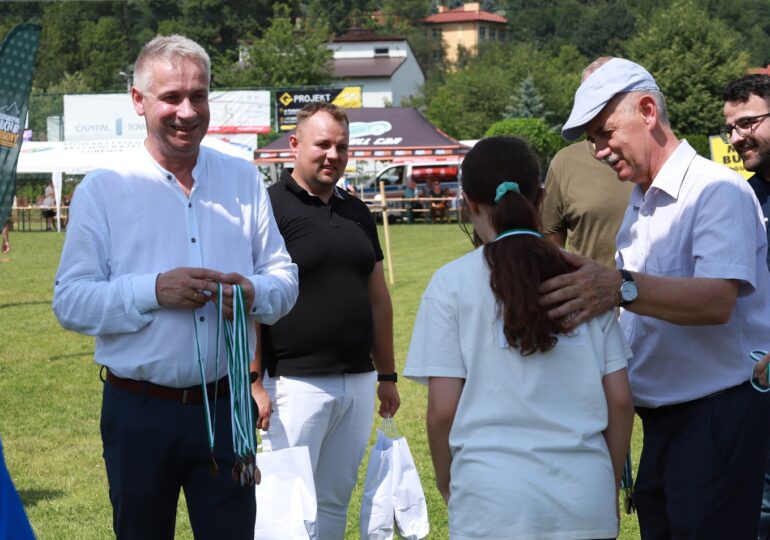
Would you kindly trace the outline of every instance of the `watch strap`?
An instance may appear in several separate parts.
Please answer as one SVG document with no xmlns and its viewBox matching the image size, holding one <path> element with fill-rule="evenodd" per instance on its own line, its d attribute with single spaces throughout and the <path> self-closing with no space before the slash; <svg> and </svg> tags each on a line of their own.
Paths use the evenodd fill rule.
<svg viewBox="0 0 770 540">
<path fill-rule="evenodd" d="M 618 269 L 622 277 L 624 283 L 625 282 L 634 282 L 634 280 L 631 274 L 628 270 L 622 269 Z"/>
</svg>

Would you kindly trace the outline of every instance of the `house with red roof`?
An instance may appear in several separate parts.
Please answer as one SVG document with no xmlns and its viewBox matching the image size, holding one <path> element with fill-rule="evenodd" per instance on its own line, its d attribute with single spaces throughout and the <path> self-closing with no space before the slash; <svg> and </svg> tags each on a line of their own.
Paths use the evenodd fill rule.
<svg viewBox="0 0 770 540">
<path fill-rule="evenodd" d="M 438 13 L 431 15 L 423 20 L 434 38 L 441 38 L 445 58 L 448 63 L 453 63 L 457 61 L 460 46 L 475 55 L 480 44 L 485 41 L 506 41 L 508 37 L 507 28 L 508 20 L 504 17 L 481 9 L 479 2 L 471 2 L 450 10 L 443 5 L 438 7 Z"/>
</svg>

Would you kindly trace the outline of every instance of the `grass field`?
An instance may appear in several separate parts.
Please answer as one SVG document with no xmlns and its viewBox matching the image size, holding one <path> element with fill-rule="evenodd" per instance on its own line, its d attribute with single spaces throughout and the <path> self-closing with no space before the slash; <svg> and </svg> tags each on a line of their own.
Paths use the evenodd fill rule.
<svg viewBox="0 0 770 540">
<path fill-rule="evenodd" d="M 101 390 L 97 367 L 92 361 L 94 339 L 62 330 L 56 321 L 50 307 L 53 283 L 64 234 L 37 232 L 11 234 L 12 252 L 0 256 L 0 319 L 2 326 L 0 345 L 0 430 L 8 466 L 39 539 L 100 539 L 112 537 L 111 516 L 99 434 Z M 398 225 L 390 228 L 396 284 L 391 287 L 395 316 L 395 342 L 398 370 L 402 371 L 413 322 L 422 292 L 433 272 L 442 264 L 468 251 L 471 246 L 456 225 Z M 423 482 L 431 521 L 431 539 L 447 538 L 446 509 L 435 487 L 424 426 L 426 390 L 407 380 L 399 384 L 403 406 L 396 418 L 398 428 L 407 438 Z M 358 512 L 365 468 L 364 462 L 349 512 L 346 539 L 358 538 Z M 623 516 L 620 539 L 634 539 L 639 537 L 635 516 Z M 177 538 L 192 538 L 182 496 L 177 524 Z M 634 457 L 638 459 L 641 433 L 637 426 L 634 436 Z"/>
</svg>

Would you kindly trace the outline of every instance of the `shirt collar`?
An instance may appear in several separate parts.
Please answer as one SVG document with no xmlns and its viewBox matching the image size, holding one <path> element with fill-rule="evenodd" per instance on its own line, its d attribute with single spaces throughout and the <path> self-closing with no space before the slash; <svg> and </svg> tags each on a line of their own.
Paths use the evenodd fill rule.
<svg viewBox="0 0 770 540">
<path fill-rule="evenodd" d="M 686 140 L 682 140 L 674 151 L 666 160 L 654 179 L 650 187 L 664 192 L 674 199 L 677 199 L 683 183 L 686 173 L 697 153 L 689 144 Z"/>
<path fill-rule="evenodd" d="M 285 182 L 287 189 L 296 195 L 303 196 L 302 194 L 315 200 L 323 201 L 318 197 L 309 192 L 300 186 L 293 177 L 288 169 L 284 168 L 281 173 L 280 181 Z M 333 195 L 340 200 L 345 200 L 345 194 L 342 189 L 335 185 L 333 188 Z"/>
<path fill-rule="evenodd" d="M 204 177 L 202 173 L 205 165 L 207 149 L 202 145 L 200 145 L 198 154 L 195 165 L 192 171 L 192 175 L 194 180 L 194 186 L 199 184 Z M 141 151 L 146 157 L 152 165 L 161 175 L 164 180 L 167 180 L 170 176 L 175 179 L 176 175 L 166 169 L 157 162 L 147 149 L 143 143 L 141 146 Z"/>
</svg>

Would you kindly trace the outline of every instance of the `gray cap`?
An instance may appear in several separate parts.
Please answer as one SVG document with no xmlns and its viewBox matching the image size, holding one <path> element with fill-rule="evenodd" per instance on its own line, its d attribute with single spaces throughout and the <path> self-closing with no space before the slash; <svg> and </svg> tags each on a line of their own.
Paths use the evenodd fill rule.
<svg viewBox="0 0 770 540">
<path fill-rule="evenodd" d="M 583 81 L 576 92 L 573 107 L 569 118 L 562 128 L 562 136 L 567 140 L 573 141 L 579 138 L 585 130 L 585 125 L 598 115 L 611 99 L 618 94 L 636 91 L 660 91 L 651 74 L 640 65 L 622 58 L 613 58 L 601 66 Z"/>
</svg>

